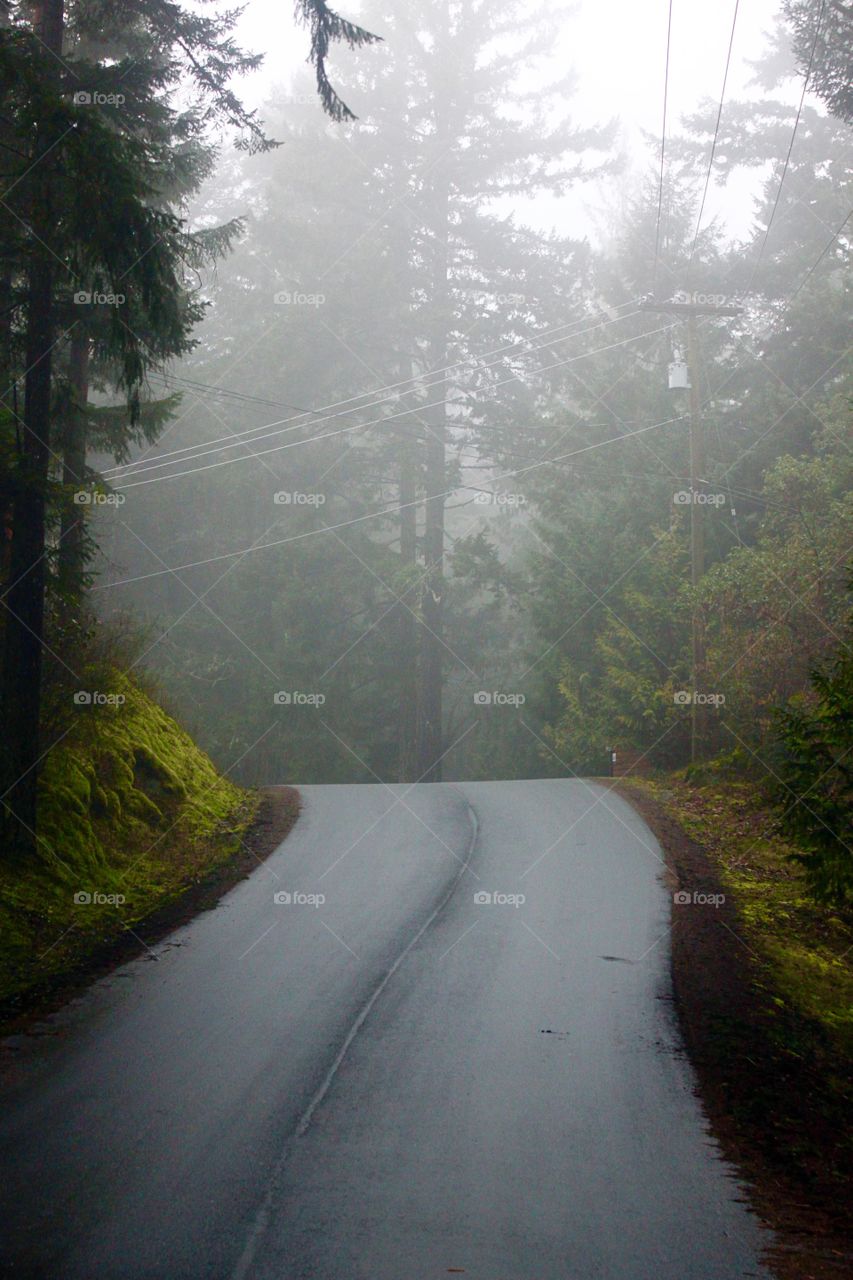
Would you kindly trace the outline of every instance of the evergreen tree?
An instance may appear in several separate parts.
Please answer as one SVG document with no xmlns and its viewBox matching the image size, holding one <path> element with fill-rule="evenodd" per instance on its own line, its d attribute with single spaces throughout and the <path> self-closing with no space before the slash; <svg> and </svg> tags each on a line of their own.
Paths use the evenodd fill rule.
<svg viewBox="0 0 853 1280">
<path fill-rule="evenodd" d="M 23 436 L 7 455 L 12 466 L 3 486 L 11 539 L 3 639 L 2 705 L 7 727 L 0 771 L 8 845 L 27 853 L 34 849 L 48 546 L 49 503 L 55 446 L 55 372 L 63 309 L 69 298 L 68 276 L 74 281 L 73 303 L 98 307 L 103 346 L 116 371 L 114 381 L 126 394 L 131 425 L 137 421 L 140 388 L 147 363 L 186 349 L 187 334 L 199 311 L 183 302 L 182 263 L 185 257 L 180 220 L 159 200 L 152 174 L 176 138 L 150 96 L 175 84 L 186 65 L 213 114 L 247 130 L 246 146 L 268 146 L 252 113 L 245 113 L 226 85 L 233 71 L 257 63 L 243 56 L 228 34 L 236 16 L 215 19 L 185 15 L 173 6 L 160 7 L 156 57 L 145 81 L 141 58 L 87 60 L 84 36 L 93 11 L 78 10 L 69 22 L 61 0 L 46 0 L 31 13 L 27 6 L 15 6 L 0 36 L 9 178 L 4 206 L 4 292 L 9 301 L 7 372 L 13 386 L 23 382 L 23 412 L 13 411 Z M 89 343 L 82 331 L 73 337 L 71 392 L 65 421 L 72 437 L 81 434 Z M 131 108 L 132 121 L 123 129 L 114 111 L 128 96 L 112 92 L 124 72 L 148 106 Z M 66 479 L 83 463 L 78 439 L 65 450 Z M 65 520 L 74 562 L 82 547 L 75 523 Z M 99 10 L 107 31 L 114 35 L 119 20 L 110 6 Z"/>
<path fill-rule="evenodd" d="M 849 758 L 853 741 L 853 645 L 844 640 L 834 659 L 811 673 L 811 698 L 801 695 L 779 715 L 779 754 L 776 793 L 781 809 L 781 828 L 793 837 L 800 849 L 793 856 L 804 868 L 808 884 L 817 899 L 839 906 L 848 906 L 853 898 L 853 848 L 850 841 L 853 830 L 853 767 Z"/>
</svg>

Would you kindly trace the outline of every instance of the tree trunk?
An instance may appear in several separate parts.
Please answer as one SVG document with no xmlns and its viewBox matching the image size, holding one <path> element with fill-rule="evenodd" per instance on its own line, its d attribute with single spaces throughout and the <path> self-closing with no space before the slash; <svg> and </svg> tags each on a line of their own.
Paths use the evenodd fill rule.
<svg viewBox="0 0 853 1280">
<path fill-rule="evenodd" d="M 409 608 L 399 607 L 399 652 L 402 669 L 400 688 L 400 708 L 398 722 L 398 781 L 413 782 L 418 779 L 418 634 L 419 628 L 417 620 L 412 611 L 417 603 L 414 593 L 410 591 L 402 596 Z M 413 437 L 414 425 L 407 424 L 401 428 L 403 433 L 399 453 L 400 544 L 401 560 L 404 570 L 414 573 L 417 568 L 417 478 L 415 443 Z"/>
<path fill-rule="evenodd" d="M 14 404 L 12 345 L 12 298 L 13 294 L 11 274 L 7 269 L 0 274 L 0 393 L 5 401 Z M 4 585 L 9 581 L 10 557 L 10 540 L 12 521 L 12 504 L 13 500 L 11 475 L 5 467 L 0 473 L 0 584 Z M 13 419 L 3 447 L 11 449 L 16 427 Z"/>
<path fill-rule="evenodd" d="M 55 123 L 49 117 L 36 122 L 33 155 L 30 262 L 27 307 L 24 431 L 14 488 L 14 506 L 10 561 L 10 584 L 4 596 L 5 632 L 2 681 L 3 749 L 0 783 L 3 809 L 3 842 L 5 852 L 25 857 L 35 853 L 42 659 L 45 595 L 45 509 L 50 454 L 51 350 L 54 339 L 54 266 L 49 246 L 55 231 L 52 220 L 52 150 L 58 142 Z M 34 26 L 44 52 L 46 78 L 56 79 L 62 48 L 63 0 L 45 0 L 34 12 Z"/>
<path fill-rule="evenodd" d="M 60 583 L 66 598 L 77 603 L 82 595 L 85 560 L 84 544 L 86 506 L 74 500 L 74 495 L 82 489 L 86 470 L 87 434 L 86 406 L 88 399 L 89 359 L 90 344 L 88 334 L 79 322 L 71 334 L 69 362 L 72 402 L 66 424 L 63 454 L 63 482 L 64 494 L 60 541 L 58 550 Z"/>
<path fill-rule="evenodd" d="M 443 375 L 429 386 L 429 401 L 435 406 L 426 411 L 424 560 L 426 573 L 422 598 L 420 690 L 419 777 L 426 782 L 441 782 L 444 745 L 443 718 L 444 641 L 444 568 L 447 413 L 446 409 L 447 379 Z M 430 168 L 430 183 L 426 198 L 431 211 L 430 227 L 433 241 L 433 259 L 431 308 L 434 317 L 428 346 L 429 368 L 436 371 L 446 368 L 451 317 L 449 284 L 450 234 L 450 183 L 447 160 L 451 147 L 444 92 L 440 77 L 435 100 L 435 159 Z M 443 11 L 436 39 L 435 57 L 438 68 L 444 65 L 450 46 L 448 13 Z"/>
<path fill-rule="evenodd" d="M 429 412 L 426 452 L 426 502 L 424 539 L 425 575 L 421 606 L 422 616 L 420 677 L 420 727 L 419 776 L 426 782 L 442 781 L 441 760 L 443 749 L 443 611 L 444 577 L 443 572 L 446 469 L 445 448 L 446 431 L 445 408 L 442 404 Z M 439 397 L 443 390 L 443 383 L 431 385 L 431 396 Z"/>
<path fill-rule="evenodd" d="M 443 641 L 444 605 L 444 567 L 446 464 L 446 378 L 430 383 L 429 400 L 437 403 L 426 412 L 426 494 L 424 540 L 425 576 L 422 603 L 420 682 L 420 728 L 419 777 L 425 782 L 437 782 L 442 780 L 444 645 Z M 432 300 L 436 321 L 429 349 L 429 362 L 432 369 L 443 369 L 447 363 L 447 339 L 449 323 L 448 254 L 449 222 L 449 191 L 447 183 L 439 177 L 434 188 L 436 216 L 434 225 L 436 249 Z"/>
</svg>

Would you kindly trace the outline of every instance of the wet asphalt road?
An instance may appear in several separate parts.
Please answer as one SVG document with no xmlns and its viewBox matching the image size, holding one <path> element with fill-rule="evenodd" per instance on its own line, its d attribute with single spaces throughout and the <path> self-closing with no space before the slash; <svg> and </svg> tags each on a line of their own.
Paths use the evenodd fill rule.
<svg viewBox="0 0 853 1280">
<path fill-rule="evenodd" d="M 738 1188 L 707 1134 L 668 1001 L 668 900 L 657 842 L 630 806 L 604 788 L 573 780 L 449 785 L 305 787 L 303 816 L 283 846 L 218 905 L 155 946 L 154 955 L 123 967 L 40 1027 L 44 1034 L 6 1042 L 0 1127 L 0 1264 L 3 1274 L 66 1280 L 435 1280 L 457 1272 L 472 1280 L 726 1280 L 767 1274 L 756 1259 L 767 1238 L 740 1202 Z"/>
</svg>

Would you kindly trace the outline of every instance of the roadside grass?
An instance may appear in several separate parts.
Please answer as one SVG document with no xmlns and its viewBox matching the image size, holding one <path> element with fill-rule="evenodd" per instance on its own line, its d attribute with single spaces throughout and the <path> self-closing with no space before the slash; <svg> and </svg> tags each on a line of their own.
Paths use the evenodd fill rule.
<svg viewBox="0 0 853 1280">
<path fill-rule="evenodd" d="M 237 853 L 243 836 L 258 814 L 260 798 L 225 779 L 187 733 L 132 680 L 116 673 L 110 682 L 111 703 L 79 708 L 69 733 L 45 756 L 40 784 L 40 825 L 38 853 L 31 866 L 0 861 L 0 1011 L 12 1014 L 109 944 L 131 933 L 148 916 L 178 898 L 191 885 L 198 884 Z"/>
<path fill-rule="evenodd" d="M 781 1012 L 788 1008 L 819 1027 L 840 1057 L 853 1058 L 853 920 L 809 899 L 801 869 L 789 859 L 794 847 L 779 835 L 774 813 L 753 784 L 728 780 L 698 785 L 676 775 L 663 780 L 629 779 L 629 785 L 653 798 L 714 861 L 724 888 L 736 907 L 743 932 L 743 941 L 761 958 L 768 998 Z M 806 1046 L 784 1045 L 788 1051 L 808 1051 Z"/>
</svg>

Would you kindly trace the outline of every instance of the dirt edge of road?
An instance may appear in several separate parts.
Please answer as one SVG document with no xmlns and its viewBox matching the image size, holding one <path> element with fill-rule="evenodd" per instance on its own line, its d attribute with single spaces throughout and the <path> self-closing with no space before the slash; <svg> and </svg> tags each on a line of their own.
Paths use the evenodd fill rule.
<svg viewBox="0 0 853 1280">
<path fill-rule="evenodd" d="M 836 1152 L 840 1143 L 834 1116 L 822 1114 L 820 1080 L 811 1059 L 780 1050 L 780 1014 L 759 957 L 741 940 L 736 905 L 730 899 L 714 902 L 724 891 L 713 860 L 656 801 L 624 781 L 601 783 L 616 790 L 645 820 L 664 850 L 672 896 L 671 962 L 674 1003 L 710 1127 L 726 1159 L 739 1171 L 755 1212 L 776 1234 L 777 1242 L 764 1259 L 779 1280 L 841 1280 L 853 1273 L 853 1232 L 843 1219 L 843 1188 L 831 1179 L 838 1163 L 832 1155 L 821 1168 L 819 1151 Z M 677 902 L 676 894 L 689 894 L 689 902 Z"/>
<path fill-rule="evenodd" d="M 201 878 L 190 883 L 175 897 L 135 925 L 133 932 L 123 933 L 87 955 L 74 969 L 55 976 L 43 986 L 27 993 L 26 1001 L 18 1007 L 0 1007 L 0 1036 L 5 1037 L 31 1030 L 35 1024 L 59 1008 L 93 982 L 150 950 L 168 934 L 189 923 L 201 912 L 213 909 L 223 896 L 249 875 L 278 848 L 294 826 L 301 810 L 301 799 L 295 787 L 285 785 L 260 789 L 261 800 L 257 815 L 242 838 L 236 854 Z"/>
</svg>

